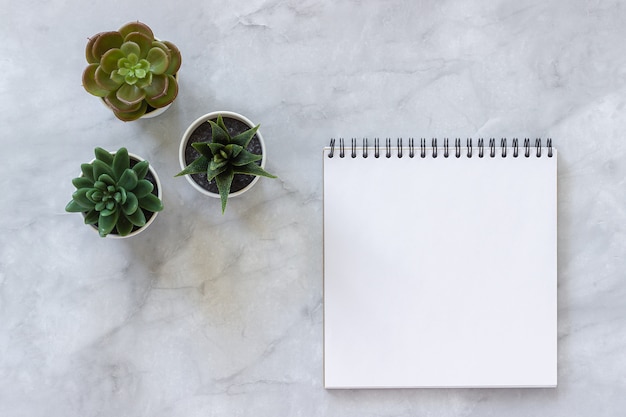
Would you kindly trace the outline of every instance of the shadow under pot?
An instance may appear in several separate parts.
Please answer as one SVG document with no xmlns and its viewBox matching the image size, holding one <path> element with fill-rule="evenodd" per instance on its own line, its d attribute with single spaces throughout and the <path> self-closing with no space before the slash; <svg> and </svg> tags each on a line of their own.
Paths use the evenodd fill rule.
<svg viewBox="0 0 626 417">
<path fill-rule="evenodd" d="M 249 119 L 237 113 L 224 111 L 207 113 L 193 122 L 185 132 L 181 141 L 179 151 L 179 159 L 180 165 L 183 170 L 201 155 L 191 144 L 198 142 L 212 142 L 212 127 L 208 121 L 217 122 L 218 115 L 221 115 L 228 133 L 232 138 L 256 126 Z M 188 182 L 198 191 L 210 197 L 221 198 L 215 179 L 207 180 L 206 173 L 184 175 Z M 230 189 L 229 198 L 240 195 L 252 188 L 259 179 L 259 176 L 242 174 L 235 174 Z M 245 149 L 254 154 L 261 155 L 262 159 L 255 163 L 262 168 L 265 168 L 266 156 L 265 145 L 261 133 L 257 130 Z"/>
</svg>

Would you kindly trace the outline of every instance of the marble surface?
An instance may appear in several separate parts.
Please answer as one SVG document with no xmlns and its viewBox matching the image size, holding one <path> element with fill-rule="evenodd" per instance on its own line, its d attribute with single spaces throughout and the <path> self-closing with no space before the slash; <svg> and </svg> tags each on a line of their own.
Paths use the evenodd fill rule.
<svg viewBox="0 0 626 417">
<path fill-rule="evenodd" d="M 186 2 L 28 0 L 2 3 L 0 18 L 0 122 L 3 148 L 0 159 L 0 416 L 501 416 L 615 416 L 626 410 L 626 70 L 626 8 L 621 1 L 405 1 L 255 0 L 227 2 L 191 0 Z M 322 194 L 321 149 L 332 136 L 355 137 L 552 137 L 559 150 L 559 385 L 557 389 L 465 389 L 325 391 L 322 382 Z M 98 31 L 112 30 L 133 19 L 149 23 L 158 37 L 174 42 L 183 52 L 179 98 L 166 113 L 153 120 L 122 123 L 80 86 L 86 40 Z M 162 176 L 165 209 L 146 233 L 127 240 L 102 239 L 82 224 L 79 215 L 64 213 L 79 164 L 91 159 L 95 145 L 114 150 L 121 146 L 148 159 Z M 277 180 L 261 179 L 252 192 L 230 201 L 225 215 L 220 215 L 219 202 L 200 195 L 184 179 L 176 178 L 179 140 L 186 127 L 201 114 L 216 110 L 234 110 L 261 124 L 269 155 L 267 169 L 281 177 Z M 373 221 L 385 213 L 371 213 Z"/>
</svg>

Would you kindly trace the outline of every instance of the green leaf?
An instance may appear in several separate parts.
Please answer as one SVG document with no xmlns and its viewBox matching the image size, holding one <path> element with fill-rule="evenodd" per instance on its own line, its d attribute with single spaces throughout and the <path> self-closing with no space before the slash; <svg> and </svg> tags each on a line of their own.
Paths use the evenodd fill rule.
<svg viewBox="0 0 626 417">
<path fill-rule="evenodd" d="M 163 74 L 167 69 L 169 65 L 169 58 L 166 52 L 161 49 L 157 47 L 152 47 L 149 51 L 146 58 L 150 65 L 150 71 L 155 74 Z"/>
<path fill-rule="evenodd" d="M 138 198 L 141 198 L 151 193 L 154 188 L 154 186 L 150 181 L 143 179 L 145 180 L 140 180 L 137 185 L 133 191 L 134 195 Z"/>
<path fill-rule="evenodd" d="M 242 166 L 235 167 L 235 173 L 240 174 L 245 174 L 249 175 L 262 176 L 270 178 L 277 178 L 277 177 L 267 172 L 263 168 L 253 163 L 252 163 Z"/>
<path fill-rule="evenodd" d="M 134 225 L 140 227 L 144 226 L 146 222 L 145 216 L 142 210 L 137 210 L 133 213 L 126 216 L 129 221 Z"/>
<path fill-rule="evenodd" d="M 117 98 L 116 91 L 114 91 L 107 95 L 104 99 L 107 105 L 115 112 L 126 113 L 130 113 L 135 112 L 140 110 L 142 106 L 141 102 L 130 105 L 121 101 Z"/>
<path fill-rule="evenodd" d="M 121 213 L 121 214 L 118 219 L 116 227 L 117 231 L 120 236 L 126 236 L 131 233 L 132 229 L 133 229 L 133 225 L 124 213 Z"/>
<path fill-rule="evenodd" d="M 216 161 L 215 159 L 210 162 L 209 167 L 209 171 L 215 172 L 219 170 L 223 171 L 225 170 L 221 168 L 225 168 L 229 166 L 228 161 L 226 160 Z"/>
<path fill-rule="evenodd" d="M 125 42 L 119 47 L 124 54 L 124 55 L 130 59 L 131 59 L 131 55 L 135 55 L 135 57 L 139 57 L 141 54 L 141 49 L 140 47 L 137 43 L 129 41 Z"/>
<path fill-rule="evenodd" d="M 119 69 L 111 72 L 110 76 L 112 80 L 121 85 L 121 84 L 125 82 L 125 79 L 123 75 L 119 72 L 120 70 Z"/>
<path fill-rule="evenodd" d="M 107 190 L 107 184 L 106 184 L 103 182 L 98 180 L 94 182 L 94 185 L 95 189 L 96 189 L 103 192 Z"/>
<path fill-rule="evenodd" d="M 90 188 L 88 192 L 87 191 L 86 196 L 90 201 L 97 202 L 98 202 L 102 200 L 104 196 L 103 192 L 99 189 L 97 188 Z"/>
<path fill-rule="evenodd" d="M 95 208 L 95 203 L 89 199 L 86 194 L 91 189 L 87 188 L 82 188 L 72 193 L 72 199 L 79 205 L 88 210 Z"/>
<path fill-rule="evenodd" d="M 119 211 L 115 210 L 111 215 L 103 215 L 101 211 L 98 221 L 98 230 L 101 237 L 105 237 L 107 235 L 112 232 L 116 225 L 117 221 L 119 217 Z"/>
<path fill-rule="evenodd" d="M 120 188 L 119 187 L 118 192 L 120 196 L 120 201 L 119 199 L 118 203 L 125 204 L 127 200 L 127 192 L 124 188 Z"/>
<path fill-rule="evenodd" d="M 100 147 L 96 147 L 94 150 L 94 153 L 96 160 L 103 162 L 108 165 L 112 164 L 114 156 L 108 151 Z M 98 179 L 99 175 L 94 175 L 94 179 Z"/>
<path fill-rule="evenodd" d="M 118 61 L 126 56 L 124 54 L 119 48 L 115 48 L 107 51 L 102 57 L 100 61 L 100 66 L 102 70 L 110 75 L 114 70 L 118 69 Z"/>
<path fill-rule="evenodd" d="M 93 168 L 92 164 L 87 163 L 83 163 L 82 165 L 81 163 L 81 171 L 84 177 L 90 180 L 90 181 L 94 181 L 95 179 L 93 175 Z"/>
<path fill-rule="evenodd" d="M 93 46 L 95 42 L 100 35 L 100 33 L 99 33 L 88 39 L 88 43 L 87 43 L 85 51 L 85 55 L 86 59 L 89 64 L 95 64 L 99 63 L 99 59 L 94 56 L 93 53 Z"/>
<path fill-rule="evenodd" d="M 207 171 L 207 180 L 210 181 L 214 179 L 217 175 L 219 175 L 224 172 L 229 168 L 231 168 L 227 165 L 223 165 L 223 166 L 213 169 L 209 168 Z"/>
<path fill-rule="evenodd" d="M 70 212 L 84 212 L 88 209 L 84 207 L 77 202 L 73 199 L 65 206 L 65 211 Z"/>
<path fill-rule="evenodd" d="M 138 177 L 135 171 L 131 169 L 126 169 L 121 176 L 118 182 L 118 186 L 122 187 L 128 191 L 132 191 L 136 186 L 138 182 Z"/>
<path fill-rule="evenodd" d="M 120 33 L 116 31 L 112 31 L 110 32 L 104 32 L 100 33 L 94 41 L 92 47 L 92 55 L 95 60 L 100 61 L 102 57 L 108 50 L 122 47 L 123 39 Z"/>
<path fill-rule="evenodd" d="M 208 169 L 209 164 L 209 160 L 205 156 L 201 155 L 184 169 L 176 175 L 176 177 L 191 174 L 206 173 Z"/>
<path fill-rule="evenodd" d="M 205 144 L 208 146 L 207 147 L 210 149 L 212 157 L 214 155 L 219 155 L 221 150 L 222 151 L 225 147 L 226 146 L 220 143 L 210 142 Z"/>
<path fill-rule="evenodd" d="M 156 195 L 152 194 L 148 194 L 148 195 L 140 199 L 139 200 L 139 206 L 144 209 L 151 212 L 157 212 L 162 210 L 163 206 L 162 202 Z"/>
<path fill-rule="evenodd" d="M 230 143 L 230 137 L 225 129 L 221 127 L 213 121 L 209 120 L 212 130 L 212 142 L 221 144 L 226 145 Z M 218 115 L 218 123 L 220 120 L 222 115 Z M 222 124 L 223 126 L 223 121 Z"/>
<path fill-rule="evenodd" d="M 209 159 L 212 159 L 214 155 L 210 147 L 209 148 L 209 143 L 205 142 L 196 142 L 191 144 L 191 146 L 195 149 L 202 155 Z"/>
<path fill-rule="evenodd" d="M 133 121 L 138 119 L 146 113 L 148 105 L 145 101 L 139 102 L 139 106 L 137 110 L 127 111 L 119 111 L 115 109 L 112 109 L 115 116 L 119 119 L 126 122 Z"/>
<path fill-rule="evenodd" d="M 112 168 L 115 175 L 115 179 L 119 181 L 126 169 L 129 169 L 129 165 L 130 161 L 126 147 L 121 147 L 115 154 L 112 163 Z"/>
<path fill-rule="evenodd" d="M 163 76 L 167 78 L 167 89 L 159 95 L 150 97 L 146 96 L 146 100 L 149 105 L 153 107 L 158 108 L 164 107 L 173 102 L 177 96 L 178 92 L 178 85 L 174 77 L 170 75 L 153 75 L 153 85 L 155 82 L 155 78 Z"/>
<path fill-rule="evenodd" d="M 77 189 L 84 188 L 88 188 L 93 186 L 93 181 L 88 178 L 84 177 L 81 177 L 83 176 L 72 179 L 72 183 Z"/>
<path fill-rule="evenodd" d="M 99 179 L 101 175 L 106 174 L 110 176 L 112 178 L 114 175 L 113 171 L 110 166 L 103 162 L 103 161 L 97 159 L 93 162 L 94 172 L 94 176 Z"/>
<path fill-rule="evenodd" d="M 223 120 L 223 118 L 221 114 L 218 114 L 218 116 L 216 120 L 216 124 L 220 127 L 226 132 L 228 131 Z"/>
<path fill-rule="evenodd" d="M 127 198 L 126 202 L 122 207 L 123 214 L 130 215 L 137 211 L 139 205 L 138 203 L 138 199 L 135 195 L 134 193 L 130 192 L 127 193 Z"/>
<path fill-rule="evenodd" d="M 148 55 L 149 52 L 152 47 L 153 37 L 147 35 L 143 33 L 137 32 L 133 32 L 126 35 L 124 41 L 127 42 L 132 42 L 138 45 L 141 53 L 135 54 L 141 59 L 145 59 Z"/>
<path fill-rule="evenodd" d="M 222 208 L 222 214 L 224 214 L 233 179 L 234 175 L 232 170 L 228 170 L 220 174 L 215 177 L 220 196 Z"/>
<path fill-rule="evenodd" d="M 114 186 L 116 182 L 114 178 L 109 174 L 103 173 L 105 174 L 101 174 L 98 178 L 98 181 L 103 183 L 106 184 L 107 188 L 109 186 Z"/>
<path fill-rule="evenodd" d="M 142 180 L 145 177 L 149 170 L 149 162 L 145 160 L 141 161 L 134 165 L 132 169 L 134 170 L 137 175 L 138 180 Z"/>
<path fill-rule="evenodd" d="M 235 144 L 230 144 L 226 146 L 227 149 L 230 154 L 230 159 L 236 158 L 244 149 L 242 146 Z"/>
<path fill-rule="evenodd" d="M 154 39 L 154 35 L 150 27 L 143 23 L 138 21 L 134 22 L 130 22 L 124 25 L 119 29 L 119 33 L 125 38 L 130 34 L 134 32 L 139 32 L 153 39 Z"/>
<path fill-rule="evenodd" d="M 84 223 L 87 224 L 91 225 L 97 223 L 99 219 L 99 212 L 98 212 L 94 209 L 91 210 L 85 214 Z"/>
<path fill-rule="evenodd" d="M 166 94 L 169 86 L 169 78 L 165 75 L 152 75 L 152 80 L 150 84 L 144 88 L 146 98 L 152 100 L 156 100 L 160 98 Z"/>
<path fill-rule="evenodd" d="M 95 96 L 100 97 L 104 97 L 109 94 L 109 91 L 103 88 L 97 83 L 95 79 L 96 75 L 96 70 L 100 66 L 96 63 L 88 65 L 84 71 L 82 77 L 82 83 L 85 90 L 89 93 Z"/>
<path fill-rule="evenodd" d="M 145 92 L 141 89 L 134 85 L 124 84 L 117 90 L 116 95 L 117 99 L 124 103 L 128 105 L 132 105 L 140 103 L 146 96 Z"/>
<path fill-rule="evenodd" d="M 169 50 L 169 58 L 170 62 L 169 66 L 166 71 L 167 74 L 173 75 L 177 73 L 180 68 L 182 61 L 180 50 L 172 43 L 168 41 L 163 41 L 163 44 L 165 44 Z"/>
<path fill-rule="evenodd" d="M 242 148 L 243 150 L 235 158 L 231 160 L 231 164 L 235 166 L 241 166 L 246 165 L 250 163 L 258 161 L 262 159 L 262 155 L 257 155 L 250 152 Z"/>
<path fill-rule="evenodd" d="M 235 143 L 245 148 L 247 147 L 249 143 L 256 133 L 260 126 L 261 125 L 258 125 L 248 130 L 237 135 L 231 139 L 231 143 Z"/>
<path fill-rule="evenodd" d="M 117 210 L 114 202 L 107 202 L 106 204 L 106 208 L 100 211 L 100 217 L 110 217 L 116 213 L 118 213 L 118 210 Z"/>
<path fill-rule="evenodd" d="M 117 79 L 112 78 L 110 74 L 106 73 L 100 65 L 96 70 L 95 75 L 95 81 L 98 85 L 101 88 L 108 91 L 114 91 L 118 89 L 123 83 L 118 82 Z"/>
<path fill-rule="evenodd" d="M 137 87 L 145 90 L 145 88 L 149 87 L 152 83 L 153 79 L 153 74 L 150 72 L 148 72 L 145 78 L 139 79 L 137 81 L 136 85 Z"/>
</svg>

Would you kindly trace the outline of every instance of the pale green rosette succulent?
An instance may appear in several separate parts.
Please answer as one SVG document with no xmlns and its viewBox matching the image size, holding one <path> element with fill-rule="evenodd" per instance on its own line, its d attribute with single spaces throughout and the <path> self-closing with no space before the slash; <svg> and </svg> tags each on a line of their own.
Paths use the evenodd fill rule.
<svg viewBox="0 0 626 417">
<path fill-rule="evenodd" d="M 149 180 L 145 179 L 149 169 L 149 162 L 144 160 L 131 167 L 129 154 L 125 148 L 120 148 L 114 155 L 101 148 L 95 148 L 96 159 L 92 162 L 81 165 L 82 175 L 71 180 L 76 189 L 65 209 L 66 211 L 83 213 L 85 224 L 97 225 L 100 236 L 104 237 L 115 231 L 118 235 L 123 236 L 130 234 L 134 227 L 143 227 L 146 223 L 146 213 L 154 213 L 163 210 L 163 203 L 153 192 L 154 186 Z"/>
<path fill-rule="evenodd" d="M 83 74 L 83 85 L 86 91 L 103 99 L 118 118 L 124 121 L 137 120 L 149 110 L 164 107 L 173 102 L 179 92 L 176 76 L 182 61 L 180 51 L 172 42 L 156 40 L 151 29 L 145 24 L 138 22 L 130 22 L 117 31 L 99 33 L 89 39 L 86 48 L 86 59 L 89 64 Z"/>
</svg>

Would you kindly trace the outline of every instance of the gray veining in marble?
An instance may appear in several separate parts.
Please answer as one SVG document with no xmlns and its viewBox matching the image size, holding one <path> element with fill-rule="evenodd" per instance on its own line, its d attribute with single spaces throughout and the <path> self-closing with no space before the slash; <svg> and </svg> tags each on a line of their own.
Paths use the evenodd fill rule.
<svg viewBox="0 0 626 417">
<path fill-rule="evenodd" d="M 144 1 L 2 0 L 0 19 L 0 123 L 2 143 L 0 177 L 0 415 L 5 416 L 491 416 L 616 416 L 626 410 L 626 49 L 626 5 L 620 1 L 520 1 L 282 0 L 155 2 Z M 332 137 L 552 137 L 559 151 L 559 385 L 558 389 L 325 391 L 322 385 L 322 275 L 321 148 Z M 112 30 L 133 19 L 149 23 L 158 37 L 174 42 L 183 53 L 179 96 L 171 109 L 155 119 L 123 124 L 80 86 L 86 40 L 98 31 Z M 121 146 L 148 159 L 161 175 L 166 208 L 147 232 L 129 240 L 101 239 L 81 223 L 80 215 L 64 213 L 80 163 L 90 161 L 95 145 L 114 150 Z M 269 155 L 267 169 L 281 177 L 277 180 L 261 179 L 252 191 L 229 202 L 225 216 L 220 215 L 219 202 L 200 195 L 178 177 L 178 143 L 187 125 L 201 115 L 214 110 L 234 110 L 261 124 Z M 373 222 L 385 213 L 371 213 Z"/>
</svg>

